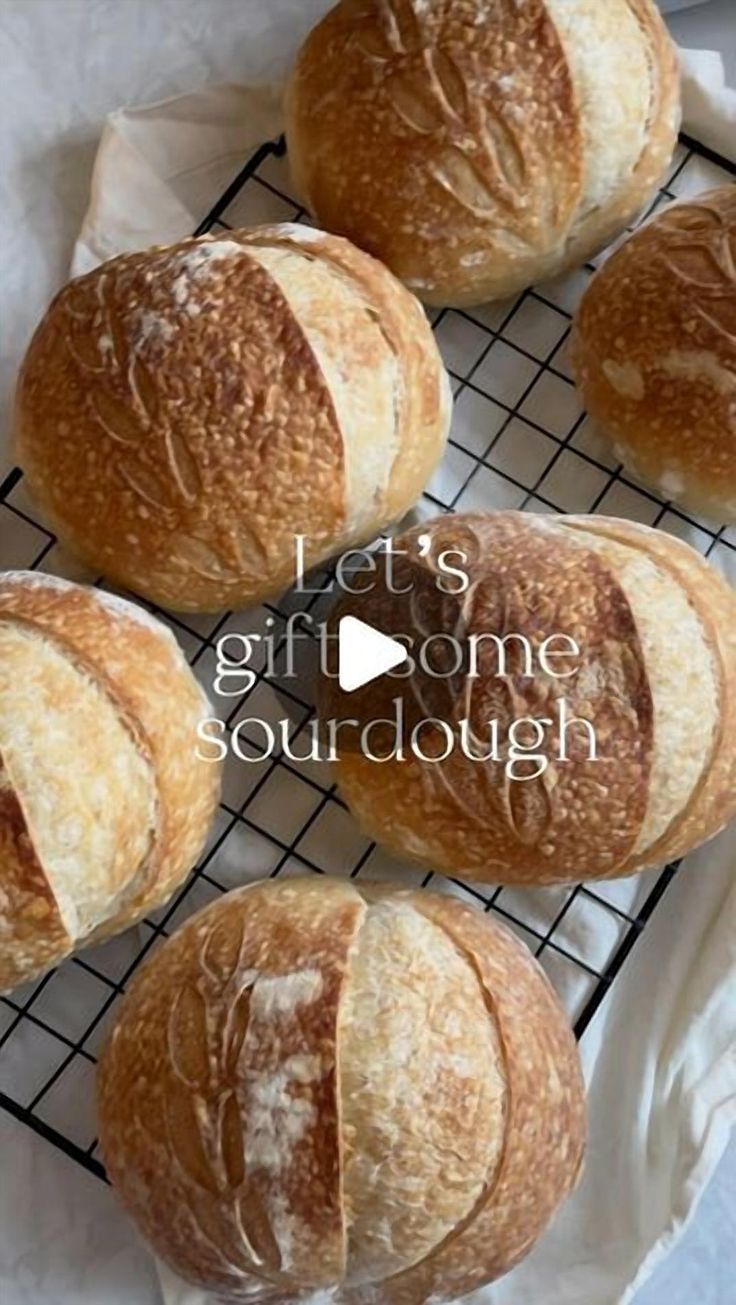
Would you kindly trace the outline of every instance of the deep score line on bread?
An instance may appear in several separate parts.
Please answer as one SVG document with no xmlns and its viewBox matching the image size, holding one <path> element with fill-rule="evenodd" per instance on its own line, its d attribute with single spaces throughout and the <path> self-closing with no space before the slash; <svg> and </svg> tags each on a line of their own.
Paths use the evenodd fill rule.
<svg viewBox="0 0 736 1305">
<path fill-rule="evenodd" d="M 200 853 L 219 798 L 220 766 L 196 758 L 197 726 L 212 710 L 169 629 L 137 606 L 108 593 L 35 572 L 0 572 L 0 991 L 38 977 L 80 946 L 123 931 L 163 904 L 187 875 Z"/>
<path fill-rule="evenodd" d="M 481 641 L 477 675 L 468 675 L 468 658 L 440 678 L 425 673 L 419 662 L 408 679 L 390 673 L 349 695 L 332 678 L 321 680 L 320 717 L 336 722 L 338 788 L 366 833 L 394 852 L 449 875 L 488 882 L 555 883 L 625 875 L 678 858 L 715 834 L 736 814 L 736 593 L 697 552 L 672 536 L 635 523 L 603 517 L 556 517 L 503 512 L 451 515 L 427 521 L 395 542 L 409 557 L 396 563 L 397 587 L 409 583 L 412 592 L 396 596 L 373 574 L 366 593 L 341 597 L 329 619 L 332 626 L 350 614 L 390 636 L 415 635 L 419 640 L 448 631 L 467 652 L 473 635 L 509 636 L 506 673 L 498 677 L 495 649 Z M 497 720 L 500 741 L 509 740 L 512 721 L 548 719 L 551 726 L 562 697 L 569 716 L 591 724 L 597 740 L 593 755 L 586 725 L 567 737 L 567 755 L 561 757 L 553 729 L 533 741 L 533 749 L 546 763 L 542 772 L 526 779 L 510 776 L 505 758 L 485 761 L 489 723 Z M 361 748 L 360 725 L 389 720 L 397 697 L 409 726 L 426 719 L 420 756 L 408 747 L 404 756 L 376 762 Z M 437 589 L 431 557 L 442 548 L 464 554 L 470 587 L 452 599 Z M 570 636 L 579 651 L 572 677 L 560 679 L 543 671 L 537 653 L 551 634 Z M 535 651 L 535 674 L 528 678 L 517 636 L 524 636 Z M 471 760 L 463 747 L 463 721 L 478 742 Z M 459 739 L 445 760 L 445 725 Z"/>
<path fill-rule="evenodd" d="M 341 0 L 311 32 L 299 53 L 286 95 L 286 123 L 289 161 L 299 196 L 321 225 L 347 236 L 382 260 L 429 304 L 463 306 L 506 297 L 579 265 L 608 244 L 643 209 L 662 180 L 674 148 L 679 122 L 679 79 L 674 48 L 654 0 Z"/>
<path fill-rule="evenodd" d="M 17 457 L 40 508 L 60 539 L 95 569 L 162 606 L 191 611 L 244 607 L 280 592 L 293 582 L 294 535 L 305 536 L 305 566 L 313 566 L 352 544 L 367 542 L 414 504 L 443 451 L 451 413 L 450 387 L 429 325 L 418 301 L 381 265 L 346 242 L 300 225 L 254 228 L 121 256 L 70 284 L 58 294 L 33 338 L 21 371 L 16 406 Z"/>
<path fill-rule="evenodd" d="M 419 1305 L 451 1301 L 507 1272 L 532 1246 L 580 1175 L 585 1131 L 583 1087 L 576 1048 L 565 1014 L 540 967 L 523 944 L 486 914 L 441 894 L 313 876 L 262 882 L 228 894 L 189 920 L 134 977 L 100 1060 L 98 1084 L 100 1143 L 110 1179 L 155 1251 L 186 1279 L 230 1302 L 270 1305 L 330 1301 L 334 1305 Z"/>
</svg>

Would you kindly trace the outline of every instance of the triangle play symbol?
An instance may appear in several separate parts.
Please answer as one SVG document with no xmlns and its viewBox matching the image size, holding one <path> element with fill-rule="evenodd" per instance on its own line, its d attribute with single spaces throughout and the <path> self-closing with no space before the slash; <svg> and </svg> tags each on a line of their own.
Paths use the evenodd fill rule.
<svg viewBox="0 0 736 1305">
<path fill-rule="evenodd" d="M 339 685 L 343 691 L 351 693 L 409 659 L 407 649 L 396 640 L 380 632 L 358 618 L 346 616 L 340 619 L 338 628 L 339 644 Z"/>
</svg>

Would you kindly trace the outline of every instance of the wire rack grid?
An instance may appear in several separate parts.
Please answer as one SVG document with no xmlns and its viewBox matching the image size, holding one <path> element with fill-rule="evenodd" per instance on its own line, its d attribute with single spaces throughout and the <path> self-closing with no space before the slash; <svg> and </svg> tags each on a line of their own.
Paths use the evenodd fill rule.
<svg viewBox="0 0 736 1305">
<path fill-rule="evenodd" d="M 468 884 L 406 868 L 359 834 L 323 763 L 259 758 L 259 741 L 246 735 L 253 762 L 227 762 L 222 803 L 200 864 L 167 906 L 124 935 L 81 953 L 41 980 L 0 999 L 0 1106 L 103 1180 L 106 1174 L 97 1150 L 93 1089 L 96 1058 L 117 1001 L 134 970 L 186 917 L 228 889 L 257 878 L 309 872 L 398 879 L 456 895 L 494 913 L 529 944 L 556 987 L 581 1038 L 677 871 L 677 865 L 633 879 L 536 890 Z M 420 517 L 456 509 L 509 508 L 540 512 L 597 512 L 633 518 L 685 538 L 736 582 L 736 530 L 718 529 L 662 501 L 624 473 L 581 411 L 565 356 L 572 311 L 595 265 L 591 263 L 565 278 L 507 301 L 465 311 L 444 309 L 430 316 L 455 392 L 455 413 L 447 453 L 417 509 Z M 197 234 L 274 221 L 308 221 L 304 210 L 291 198 L 284 142 L 267 142 L 252 156 L 197 229 Z M 199 618 L 156 612 L 173 629 L 199 679 L 212 695 L 217 640 L 227 631 L 279 633 L 290 612 L 298 609 L 319 616 L 327 596 L 315 592 L 307 602 L 293 594 L 250 612 Z M 0 566 L 43 570 L 84 580 L 33 511 L 17 468 L 0 485 Z M 222 699 L 217 708 L 231 729 L 250 718 L 291 720 L 290 751 L 295 751 L 313 716 L 310 688 L 276 685 L 265 662 L 254 660 L 254 685 L 238 699 Z M 667 182 L 644 218 L 664 203 L 733 180 L 736 168 L 693 141 L 682 137 Z"/>
</svg>

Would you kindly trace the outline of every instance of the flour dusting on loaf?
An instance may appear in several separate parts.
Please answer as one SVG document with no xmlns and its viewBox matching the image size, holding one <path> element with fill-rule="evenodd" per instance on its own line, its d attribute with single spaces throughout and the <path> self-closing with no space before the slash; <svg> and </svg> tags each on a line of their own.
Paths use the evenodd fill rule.
<svg viewBox="0 0 736 1305">
<path fill-rule="evenodd" d="M 413 1305 L 463 1294 L 505 1272 L 532 1244 L 578 1177 L 584 1141 L 583 1089 L 574 1041 L 547 981 L 529 953 L 491 920 L 448 898 L 379 885 L 315 878 L 265 882 L 228 895 L 191 919 L 135 977 L 101 1060 L 99 1082 L 101 1142 L 111 1179 L 153 1248 L 188 1280 L 233 1302 L 329 1302 L 333 1305 Z"/>
</svg>

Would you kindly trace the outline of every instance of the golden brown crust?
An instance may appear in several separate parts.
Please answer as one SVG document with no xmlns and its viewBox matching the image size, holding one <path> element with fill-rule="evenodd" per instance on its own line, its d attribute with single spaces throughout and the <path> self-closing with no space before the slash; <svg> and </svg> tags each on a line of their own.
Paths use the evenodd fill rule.
<svg viewBox="0 0 736 1305">
<path fill-rule="evenodd" d="M 292 880 L 257 885 L 229 894 L 186 924 L 136 977 L 124 1000 L 119 1021 L 100 1062 L 98 1089 L 101 1143 L 110 1176 L 157 1252 L 193 1282 L 247 1300 L 260 1281 L 265 1292 L 281 1288 L 287 1300 L 297 1287 L 325 1287 L 343 1276 L 345 1254 L 340 1195 L 336 1043 L 337 1011 L 351 943 L 366 908 L 350 884 Z"/>
<path fill-rule="evenodd" d="M 652 556 L 660 566 L 677 578 L 699 617 L 717 661 L 720 685 L 720 712 L 708 766 L 688 804 L 658 841 L 620 871 L 623 875 L 648 865 L 662 864 L 682 856 L 716 834 L 736 816 L 736 610 L 736 596 L 725 580 L 695 551 L 677 539 L 624 520 L 605 520 L 599 517 L 566 517 L 561 524 L 572 530 L 578 527 L 619 540 Z"/>
<path fill-rule="evenodd" d="M 490 918 L 444 896 L 326 879 L 258 883 L 205 909 L 165 944 L 133 981 L 100 1062 L 98 1092 L 102 1149 L 114 1184 L 153 1248 L 187 1279 L 232 1301 L 288 1303 L 326 1298 L 338 1305 L 422 1305 L 430 1299 L 452 1299 L 503 1274 L 530 1248 L 579 1177 L 585 1138 L 584 1090 L 575 1045 L 562 1009 L 542 972 L 523 945 Z M 485 1003 L 479 1026 L 455 1031 L 478 1039 L 495 1030 L 488 1049 L 502 1055 L 503 1111 L 476 1117 L 478 1129 L 503 1127 L 503 1140 L 478 1199 L 446 1237 L 406 1270 L 389 1277 L 363 1272 L 351 1278 L 351 1212 L 341 1192 L 341 1117 L 337 1083 L 342 1057 L 338 1006 L 353 982 L 351 958 L 375 910 L 429 924 L 456 953 L 457 973 Z M 401 989 L 421 983 L 421 954 L 408 947 L 405 972 L 380 1003 L 383 1011 L 394 1005 L 397 1060 L 383 1061 L 386 1078 L 413 1072 L 401 1055 L 410 1010 Z M 372 937 L 376 991 L 360 986 L 361 1001 L 371 1004 L 389 973 L 380 929 Z M 376 1201 L 376 1241 L 393 1246 L 392 1221 L 402 1216 Z M 448 1148 L 448 1186 L 462 1187 L 462 1173 L 450 1174 L 457 1127 L 448 1116 L 442 1145 Z M 444 1089 L 440 1054 L 424 1110 L 431 1111 Z M 388 1054 L 383 1023 L 376 1044 L 364 1043 L 365 1057 Z M 395 1128 L 412 1128 L 395 1096 Z M 393 1151 L 375 1154 L 376 1163 L 390 1174 Z M 427 1209 L 451 1196 L 426 1189 Z M 382 1112 L 391 1098 L 389 1082 L 374 1108 Z M 453 1038 L 447 1060 L 463 1059 Z M 412 1184 L 421 1193 L 421 1157 Z M 430 1000 L 427 1018 L 453 1014 L 434 1010 Z M 360 1112 L 352 1118 L 358 1131 L 366 1126 Z"/>
<path fill-rule="evenodd" d="M 89 937 L 96 940 L 124 929 L 167 900 L 197 859 L 218 801 L 221 765 L 197 759 L 197 725 L 210 709 L 169 629 L 140 609 L 109 594 L 36 573 L 14 572 L 0 574 L 0 622 L 15 622 L 51 640 L 73 664 L 84 670 L 106 695 L 142 754 L 149 760 L 155 792 L 155 836 L 149 855 L 142 864 L 130 865 L 128 890 L 109 902 L 109 912 Z M 34 973 L 48 962 L 45 945 L 43 956 L 28 965 Z M 77 746 L 85 746 L 84 738 L 76 740 Z"/>
<path fill-rule="evenodd" d="M 347 236 L 381 259 L 427 302 L 478 302 L 478 273 L 471 260 L 480 243 L 482 261 L 506 260 L 507 270 L 485 278 L 483 295 L 506 293 L 516 260 L 542 267 L 546 245 L 566 232 L 574 215 L 582 181 L 582 141 L 575 113 L 572 83 L 558 36 L 540 0 L 519 8 L 507 3 L 497 6 L 496 21 L 474 24 L 476 4 L 446 0 L 421 13 L 405 0 L 371 3 L 338 3 L 311 33 L 301 51 L 287 94 L 287 134 L 291 167 L 300 193 L 324 225 Z M 514 47 L 514 86 L 488 79 L 488 70 L 504 68 L 506 49 Z M 538 92 L 530 106 L 525 89 L 531 81 Z"/>
<path fill-rule="evenodd" d="M 400 363 L 402 382 L 395 397 L 398 445 L 383 499 L 377 506 L 385 520 L 392 521 L 404 513 L 408 504 L 413 504 L 422 492 L 442 452 L 449 422 L 450 397 L 445 391 L 446 377 L 439 375 L 433 351 L 428 349 L 426 317 L 418 301 L 405 291 L 382 263 L 366 256 L 351 243 L 310 229 L 305 247 L 303 228 L 287 225 L 260 228 L 243 238 L 249 244 L 265 242 L 312 250 L 326 263 L 348 277 L 365 301 L 367 310 L 377 322 L 392 352 Z"/>
<path fill-rule="evenodd" d="M 315 553 L 325 550 L 343 523 L 343 452 L 333 406 L 312 351 L 273 279 L 238 246 L 233 256 L 196 263 L 201 251 L 236 242 L 183 242 L 170 248 L 120 256 L 61 290 L 33 339 L 19 379 L 17 452 L 34 494 L 52 526 L 88 564 L 167 607 L 191 609 L 236 607 L 258 587 L 271 592 L 286 586 L 293 572 L 292 532 L 308 535 Z M 280 383 L 285 372 L 297 378 L 292 390 Z M 176 329 L 176 319 L 187 313 L 186 330 Z M 269 483 L 279 497 L 262 492 Z"/>
<path fill-rule="evenodd" d="M 67 931 L 76 942 L 87 936 L 100 920 L 113 914 L 129 897 L 154 847 L 157 816 L 156 780 L 150 751 L 135 719 L 127 717 L 98 682 L 94 668 L 73 657 L 46 632 L 4 614 L 0 620 L 0 740 L 6 773 L 20 803 L 36 857 L 42 866 Z"/>
<path fill-rule="evenodd" d="M 500 0 L 489 14 L 477 0 L 442 0 L 425 7 L 407 0 L 341 0 L 314 29 L 302 47 L 287 91 L 286 110 L 290 165 L 301 196 L 326 227 L 346 235 L 382 260 L 428 303 L 463 305 L 504 297 L 576 265 L 607 243 L 640 209 L 660 179 L 674 146 L 678 117 L 679 81 L 673 46 L 651 0 L 630 0 L 648 66 L 650 101 L 641 154 L 622 179 L 614 172 L 606 203 L 587 205 L 584 183 L 589 153 L 611 143 L 585 139 L 586 89 L 578 85 L 567 41 L 586 39 L 557 30 L 552 6 L 541 0 Z M 584 13 L 583 33 L 595 27 L 596 18 Z M 605 74 L 606 51 L 590 50 L 589 59 L 602 58 Z"/>
<path fill-rule="evenodd" d="M 346 447 L 330 385 L 303 328 L 274 276 L 254 257 L 258 246 L 298 248 L 304 259 L 334 261 L 366 295 L 366 312 L 353 315 L 386 353 L 375 322 L 395 341 L 397 384 L 404 408 L 396 481 L 391 478 L 393 453 L 382 468 L 388 486 L 361 520 L 361 539 L 373 537 L 395 513 L 411 507 L 441 453 L 450 416 L 442 401 L 443 368 L 429 327 L 411 296 L 376 263 L 335 239 L 286 225 L 202 239 L 119 257 L 61 290 L 34 336 L 20 375 L 16 408 L 16 448 L 34 497 L 58 535 L 91 566 L 163 606 L 183 610 L 218 610 L 246 605 L 286 588 L 294 577 L 294 535 L 303 535 L 306 566 L 318 563 L 352 539 L 346 501 Z M 325 317 L 329 319 L 330 285 L 325 278 Z M 375 359 L 368 349 L 365 365 L 373 376 Z"/>
<path fill-rule="evenodd" d="M 616 454 L 638 475 L 662 494 L 722 522 L 736 523 L 736 294 L 733 251 L 736 246 L 736 187 L 727 186 L 665 209 L 620 247 L 593 278 L 579 306 L 572 338 L 572 364 L 587 408 L 614 443 Z"/>
<path fill-rule="evenodd" d="M 559 698 L 566 698 L 569 717 L 582 716 L 594 725 L 598 742 L 598 759 L 589 759 L 587 735 L 570 732 L 569 761 L 555 760 L 556 736 L 551 729 L 538 750 L 548 762 L 544 775 L 521 781 L 507 777 L 503 763 L 469 760 L 458 745 L 445 761 L 420 761 L 407 745 L 405 759 L 375 764 L 356 746 L 344 746 L 348 731 L 342 730 L 337 776 L 341 791 L 360 823 L 394 851 L 447 873 L 487 881 L 567 882 L 586 875 L 615 873 L 634 845 L 645 815 L 654 725 L 642 650 L 627 599 L 616 579 L 600 560 L 550 519 L 515 513 L 489 513 L 436 519 L 403 536 L 395 546 L 412 551 L 415 563 L 409 578 L 417 585 L 423 568 L 416 564 L 419 535 L 433 535 L 436 550 L 458 548 L 473 560 L 467 570 L 472 584 L 460 608 L 463 640 L 494 633 L 502 637 L 525 635 L 533 648 L 536 669 L 540 642 L 554 634 L 566 634 L 578 643 L 581 673 L 570 680 L 536 674 L 533 679 L 521 677 L 517 641 L 509 644 L 513 675 L 505 681 L 483 671 L 495 664 L 491 650 L 479 650 L 477 678 L 428 681 L 419 673 L 406 680 L 381 680 L 344 698 L 334 681 L 325 683 L 320 713 L 326 718 L 352 717 L 365 722 L 391 715 L 392 699 L 403 698 L 407 744 L 412 722 L 435 715 L 459 732 L 462 719 L 470 720 L 480 754 L 488 749 L 488 721 L 498 719 L 502 744 L 513 721 L 526 716 L 555 719 Z M 423 595 L 424 634 L 413 623 L 405 595 L 397 598 L 378 582 L 368 596 L 340 600 L 334 619 L 351 612 L 388 634 L 411 634 L 417 642 L 448 627 L 436 602 L 435 575 L 428 573 L 428 592 Z M 450 608 L 450 629 L 457 618 L 457 604 Z M 425 734 L 420 744 L 426 753 L 430 737 Z"/>
<path fill-rule="evenodd" d="M 346 697 L 334 679 L 322 679 L 320 710 L 323 720 L 347 721 L 335 734 L 339 788 L 365 832 L 399 855 L 447 874 L 489 882 L 553 883 L 624 875 L 684 854 L 718 831 L 736 812 L 734 703 L 736 600 L 722 579 L 687 545 L 644 527 L 602 518 L 555 518 L 513 513 L 440 517 L 395 541 L 412 558 L 403 571 L 394 570 L 394 588 L 413 586 L 412 601 L 388 591 L 380 576 L 369 593 L 339 600 L 331 621 L 352 613 L 387 634 L 412 638 L 415 662 L 423 642 L 443 632 L 454 632 L 464 650 L 461 672 L 432 679 L 420 669 L 399 678 L 385 677 Z M 427 568 L 419 536 L 432 538 L 432 555 L 454 548 L 464 553 L 471 588 L 461 600 L 438 597 L 434 570 Z M 544 772 L 532 779 L 521 764 L 507 776 L 509 726 L 525 717 L 546 721 L 549 727 L 533 753 L 545 762 Z M 555 681 L 543 673 L 538 654 L 542 640 L 561 633 L 573 638 L 580 652 L 573 676 Z M 509 675 L 499 679 L 497 651 L 477 652 L 478 676 L 468 675 L 471 642 L 487 634 L 507 638 Z M 590 735 L 574 726 L 563 757 L 557 715 L 563 697 L 567 716 L 589 721 L 595 732 L 595 758 L 590 756 Z M 395 699 L 401 701 L 403 757 L 397 757 L 395 726 L 371 727 L 368 749 L 387 760 L 372 760 L 359 733 L 368 722 L 396 720 Z M 690 637 L 697 639 L 704 679 L 689 687 L 693 700 L 682 701 L 687 663 L 695 657 Z M 454 745 L 447 756 L 447 733 L 424 726 L 418 740 L 424 761 L 412 744 L 412 728 L 431 716 L 450 726 Z M 640 598 L 627 587 L 655 580 L 656 615 L 640 611 Z M 523 676 L 517 636 L 525 636 L 533 650 L 533 677 Z M 668 759 L 673 767 L 688 765 L 686 785 L 668 781 L 667 746 L 684 748 Z M 622 555 L 595 551 L 593 540 L 606 537 L 627 547 Z M 676 596 L 690 633 L 667 627 Z M 491 721 L 498 721 L 496 760 L 470 759 L 489 755 Z M 698 728 L 689 734 L 677 724 L 683 712 L 696 713 Z M 639 556 L 655 564 L 645 574 L 629 561 Z M 712 666 L 711 688 L 704 674 Z"/>
<path fill-rule="evenodd" d="M 550 984 L 524 945 L 499 924 L 462 903 L 430 893 L 416 892 L 409 894 L 413 906 L 443 929 L 474 966 L 503 1043 L 507 1093 L 506 1139 L 501 1161 L 475 1213 L 425 1261 L 384 1285 L 385 1299 L 391 1305 L 417 1305 L 435 1294 L 455 1299 L 505 1274 L 529 1251 L 580 1177 L 585 1144 L 584 1086 L 575 1042 Z"/>
</svg>

